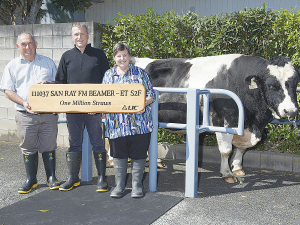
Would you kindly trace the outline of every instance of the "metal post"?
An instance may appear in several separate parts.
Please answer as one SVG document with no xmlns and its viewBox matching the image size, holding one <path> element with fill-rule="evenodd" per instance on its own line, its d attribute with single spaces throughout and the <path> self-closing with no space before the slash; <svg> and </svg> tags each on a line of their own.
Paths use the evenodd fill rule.
<svg viewBox="0 0 300 225">
<path fill-rule="evenodd" d="M 153 131 L 152 131 L 150 144 L 149 151 L 149 189 L 152 193 L 157 191 L 157 158 L 158 138 L 158 116 L 159 100 L 158 102 L 159 92 L 156 90 L 154 90 L 156 95 L 156 100 L 155 102 L 151 104 L 151 109 L 153 125 Z"/>
<path fill-rule="evenodd" d="M 209 99 L 210 95 L 209 92 L 207 93 L 202 95 L 203 101 L 203 112 L 202 110 L 203 115 L 202 126 L 209 126 Z"/>
<path fill-rule="evenodd" d="M 197 89 L 189 89 L 187 92 L 187 127 L 186 132 L 187 130 L 186 141 L 187 139 L 186 146 L 186 168 L 185 191 L 185 197 L 197 197 L 198 181 L 198 153 L 199 143 L 198 130 L 197 128 L 199 124 L 199 95 Z"/>
<path fill-rule="evenodd" d="M 82 153 L 81 173 L 81 180 L 84 181 L 88 181 L 92 180 L 92 146 L 90 142 L 89 136 L 86 128 L 85 127 L 83 134 Z"/>
</svg>

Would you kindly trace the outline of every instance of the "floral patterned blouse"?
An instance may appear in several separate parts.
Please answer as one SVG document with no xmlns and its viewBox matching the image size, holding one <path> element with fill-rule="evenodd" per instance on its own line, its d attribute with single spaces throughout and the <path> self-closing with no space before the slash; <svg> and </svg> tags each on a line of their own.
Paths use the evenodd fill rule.
<svg viewBox="0 0 300 225">
<path fill-rule="evenodd" d="M 105 114 L 106 123 L 105 134 L 109 139 L 119 138 L 117 137 L 139 134 L 143 134 L 152 132 L 153 126 L 152 121 L 151 110 L 151 106 L 147 105 L 144 113 L 140 114 L 126 113 L 109 113 Z M 122 76 L 118 75 L 115 70 L 116 65 L 112 68 L 106 71 L 103 80 L 102 84 L 109 84 L 116 83 L 120 84 L 135 83 L 139 83 L 143 84 L 146 90 L 146 97 L 153 97 L 153 103 L 156 99 L 155 93 L 153 87 L 149 78 L 145 71 L 141 68 L 129 64 L 129 68 L 126 73 Z"/>
</svg>

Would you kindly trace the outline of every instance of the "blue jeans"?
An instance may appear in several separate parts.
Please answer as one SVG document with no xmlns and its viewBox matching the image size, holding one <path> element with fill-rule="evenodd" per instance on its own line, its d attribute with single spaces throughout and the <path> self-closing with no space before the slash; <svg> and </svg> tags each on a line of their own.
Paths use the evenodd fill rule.
<svg viewBox="0 0 300 225">
<path fill-rule="evenodd" d="M 100 153 L 106 152 L 104 145 L 102 134 L 102 120 L 101 118 L 102 114 L 88 115 L 90 114 L 84 113 L 67 113 L 66 115 L 69 134 L 69 144 L 70 142 L 69 152 L 75 152 L 82 151 L 83 133 L 85 127 L 86 127 L 90 140 L 92 147 L 93 152 Z"/>
</svg>

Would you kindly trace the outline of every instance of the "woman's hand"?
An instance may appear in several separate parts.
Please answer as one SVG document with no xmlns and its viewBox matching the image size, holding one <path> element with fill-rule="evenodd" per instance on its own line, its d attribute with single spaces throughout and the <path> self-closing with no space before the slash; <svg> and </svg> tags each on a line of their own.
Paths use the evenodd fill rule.
<svg viewBox="0 0 300 225">
<path fill-rule="evenodd" d="M 145 112 L 145 109 L 141 110 L 143 111 L 137 112 L 137 114 L 141 114 Z"/>
<path fill-rule="evenodd" d="M 149 105 L 153 102 L 153 98 L 151 97 L 146 97 L 145 102 L 145 107 L 148 105 Z M 137 114 L 141 114 L 145 112 L 145 108 L 143 110 L 137 113 Z"/>
</svg>

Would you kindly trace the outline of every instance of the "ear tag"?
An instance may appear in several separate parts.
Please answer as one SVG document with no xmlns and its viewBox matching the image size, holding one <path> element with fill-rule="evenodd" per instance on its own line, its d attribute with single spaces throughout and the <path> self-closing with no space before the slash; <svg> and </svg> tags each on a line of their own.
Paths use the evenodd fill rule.
<svg viewBox="0 0 300 225">
<path fill-rule="evenodd" d="M 249 88 L 250 90 L 258 88 L 257 85 L 256 81 L 255 83 L 255 78 L 252 78 L 251 81 L 251 85 L 250 83 Z"/>
</svg>

